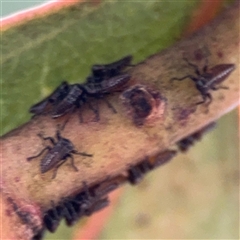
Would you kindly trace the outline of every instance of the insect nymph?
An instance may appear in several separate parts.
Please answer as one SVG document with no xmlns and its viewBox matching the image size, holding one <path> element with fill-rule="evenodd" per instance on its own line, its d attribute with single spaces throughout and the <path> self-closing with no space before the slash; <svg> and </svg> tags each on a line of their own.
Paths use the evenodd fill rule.
<svg viewBox="0 0 240 240">
<path fill-rule="evenodd" d="M 227 87 L 223 86 L 219 86 L 219 84 L 223 82 L 235 68 L 235 64 L 220 64 L 213 67 L 209 69 L 208 68 L 207 64 L 204 66 L 201 73 L 198 67 L 195 65 L 191 63 L 186 59 L 184 59 L 188 64 L 189 65 L 195 69 L 195 72 L 196 76 L 191 75 L 187 75 L 181 78 L 173 78 L 170 80 L 176 80 L 181 81 L 187 78 L 189 78 L 194 82 L 197 89 L 201 94 L 203 100 L 199 102 L 196 103 L 196 105 L 201 104 L 207 102 L 207 99 L 209 99 L 208 106 L 212 101 L 212 96 L 209 92 L 210 90 L 227 89 L 229 89 Z"/>
<path fill-rule="evenodd" d="M 52 144 L 54 146 L 48 146 L 43 149 L 40 153 L 35 156 L 29 157 L 26 159 L 29 161 L 40 156 L 41 155 L 48 149 L 48 153 L 42 158 L 40 165 L 41 171 L 41 173 L 44 173 L 54 168 L 55 168 L 52 179 L 56 177 L 57 169 L 69 158 L 71 158 L 71 164 L 75 171 L 78 171 L 77 167 L 74 164 L 74 159 L 72 155 L 72 154 L 76 154 L 89 157 L 93 156 L 91 154 L 87 154 L 83 152 L 78 152 L 78 151 L 74 149 L 74 146 L 71 141 L 61 136 L 59 131 L 57 131 L 56 135 L 57 141 L 55 141 L 55 139 L 51 137 L 43 137 L 40 133 L 38 136 L 44 140 L 49 140 Z"/>
</svg>

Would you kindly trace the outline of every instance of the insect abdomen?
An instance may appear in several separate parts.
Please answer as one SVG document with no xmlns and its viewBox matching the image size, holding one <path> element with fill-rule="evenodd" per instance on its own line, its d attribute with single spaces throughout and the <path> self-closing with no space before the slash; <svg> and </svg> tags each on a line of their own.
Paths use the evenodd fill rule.
<svg viewBox="0 0 240 240">
<path fill-rule="evenodd" d="M 221 65 L 217 65 L 209 70 L 212 75 L 212 77 L 210 81 L 211 86 L 213 84 L 219 84 L 225 80 L 235 68 L 235 65 L 233 64 L 219 64 Z"/>
<path fill-rule="evenodd" d="M 51 169 L 61 160 L 59 152 L 57 152 L 55 148 L 50 151 L 49 152 L 42 160 L 40 164 L 41 172 L 42 173 L 44 173 L 50 170 Z"/>
</svg>

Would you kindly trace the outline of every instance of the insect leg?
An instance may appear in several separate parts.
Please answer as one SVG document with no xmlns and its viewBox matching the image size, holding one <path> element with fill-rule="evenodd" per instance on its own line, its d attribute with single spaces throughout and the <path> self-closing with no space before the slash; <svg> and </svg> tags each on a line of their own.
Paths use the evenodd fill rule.
<svg viewBox="0 0 240 240">
<path fill-rule="evenodd" d="M 217 86 L 219 87 L 214 86 L 210 88 L 215 91 L 215 90 L 224 89 L 230 89 L 228 87 L 224 86 Z"/>
<path fill-rule="evenodd" d="M 205 74 L 208 70 L 208 58 L 206 58 L 206 61 L 204 66 L 203 67 L 203 71 Z"/>
<path fill-rule="evenodd" d="M 60 130 L 58 129 L 56 133 L 56 137 L 58 140 L 59 142 L 62 138 L 60 132 Z M 57 126 L 59 127 L 59 125 Z"/>
<path fill-rule="evenodd" d="M 171 78 L 170 81 L 178 80 L 179 81 L 183 80 L 187 78 L 194 79 L 195 77 L 191 75 L 187 75 L 181 78 Z"/>
<path fill-rule="evenodd" d="M 117 113 L 116 109 L 114 107 L 107 99 L 103 98 L 102 97 L 103 100 L 112 111 L 113 113 Z"/>
<path fill-rule="evenodd" d="M 76 103 L 76 108 L 78 108 L 79 112 L 78 110 L 78 115 L 80 123 L 84 123 L 83 122 L 82 112 L 79 110 L 80 108 L 83 104 L 85 100 L 86 99 L 82 100 L 84 99 L 78 99 L 78 101 Z"/>
<path fill-rule="evenodd" d="M 83 122 L 82 112 L 80 111 L 79 110 L 78 114 L 80 122 L 80 123 L 84 123 Z"/>
<path fill-rule="evenodd" d="M 212 97 L 210 93 L 207 93 L 206 96 L 206 98 L 210 99 L 209 100 L 208 104 L 206 105 L 209 105 L 212 101 Z"/>
<path fill-rule="evenodd" d="M 52 147 L 48 146 L 46 147 L 38 154 L 34 156 L 30 157 L 27 158 L 27 161 L 29 161 L 40 156 L 44 151 L 48 149 L 50 152 L 51 148 Z"/>
<path fill-rule="evenodd" d="M 50 137 L 43 137 L 42 134 L 38 134 L 39 137 L 44 140 L 49 140 L 54 146 L 56 144 L 54 138 Z"/>
<path fill-rule="evenodd" d="M 88 154 L 83 152 L 79 152 L 75 150 L 73 150 L 72 153 L 75 154 L 85 156 L 90 157 L 94 156 L 92 154 Z"/>
<path fill-rule="evenodd" d="M 195 69 L 195 73 L 198 75 L 202 75 L 201 74 L 199 71 L 198 66 L 190 62 L 189 62 L 187 58 L 183 58 L 188 64 L 189 65 Z"/>
<path fill-rule="evenodd" d="M 68 114 L 69 116 L 65 121 L 61 128 L 61 130 L 65 130 L 64 129 L 66 125 L 69 121 L 72 115 L 72 112 L 73 114 L 76 109 L 77 108 L 73 107 L 72 108 L 69 112 Z"/>
<path fill-rule="evenodd" d="M 56 177 L 58 168 L 68 159 L 63 159 L 61 163 L 60 161 L 60 165 L 59 163 L 55 168 L 53 173 L 52 178 L 53 179 Z"/>
<path fill-rule="evenodd" d="M 204 93 L 204 95 L 202 95 L 203 99 L 203 100 L 195 104 L 198 105 L 206 102 L 207 98 L 210 100 L 208 104 L 209 105 L 212 101 L 212 97 L 210 93 Z"/>
<path fill-rule="evenodd" d="M 91 105 L 93 104 L 88 103 L 90 109 L 94 112 L 96 121 L 99 121 L 100 119 L 99 112 L 98 101 L 96 104 L 97 108 L 96 109 Z"/>
<path fill-rule="evenodd" d="M 74 164 L 74 159 L 72 155 L 70 154 L 67 156 L 71 158 L 71 163 L 72 167 L 76 170 L 74 171 L 78 171 L 78 169 Z"/>
</svg>

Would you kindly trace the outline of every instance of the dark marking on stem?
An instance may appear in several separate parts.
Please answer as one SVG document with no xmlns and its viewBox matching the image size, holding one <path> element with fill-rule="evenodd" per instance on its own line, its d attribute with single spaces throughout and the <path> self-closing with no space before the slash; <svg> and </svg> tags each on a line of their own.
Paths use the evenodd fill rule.
<svg viewBox="0 0 240 240">
<path fill-rule="evenodd" d="M 139 126 L 143 125 L 146 121 L 150 119 L 153 120 L 157 118 L 162 115 L 165 109 L 165 104 L 160 104 L 164 102 L 164 100 L 161 96 L 159 92 L 152 90 L 146 86 L 142 85 L 134 85 L 123 92 L 121 96 L 121 99 L 129 114 L 132 118 L 134 124 Z"/>
</svg>

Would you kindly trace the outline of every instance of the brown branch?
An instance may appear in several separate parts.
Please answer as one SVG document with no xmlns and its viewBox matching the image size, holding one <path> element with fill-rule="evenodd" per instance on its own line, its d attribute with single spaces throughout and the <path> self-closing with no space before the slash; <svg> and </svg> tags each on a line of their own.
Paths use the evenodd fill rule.
<svg viewBox="0 0 240 240">
<path fill-rule="evenodd" d="M 127 180 L 129 167 L 137 164 L 145 159 L 150 159 L 149 162 L 152 167 L 158 160 L 164 160 L 162 154 L 160 159 L 154 157 L 172 147 L 176 142 L 203 127 L 239 105 L 239 1 L 233 6 L 225 11 L 219 18 L 191 37 L 180 42 L 174 46 L 151 57 L 130 70 L 132 78 L 130 88 L 139 88 L 145 105 L 136 110 L 129 109 L 129 102 L 125 97 L 130 95 L 125 92 L 125 96 L 117 94 L 108 98 L 117 110 L 117 114 L 113 114 L 105 103 L 100 104 L 100 112 L 101 118 L 99 122 L 92 122 L 93 115 L 89 109 L 81 109 L 84 119 L 84 123 L 79 123 L 78 111 L 73 115 L 61 135 L 73 142 L 77 150 L 94 154 L 91 159 L 75 155 L 75 163 L 79 170 L 76 173 L 68 162 L 59 168 L 56 178 L 52 179 L 52 170 L 41 175 L 39 164 L 41 157 L 28 162 L 27 158 L 37 154 L 44 146 L 42 140 L 36 135 L 42 133 L 46 136 L 55 136 L 57 125 L 64 122 L 65 118 L 54 120 L 47 116 L 37 117 L 7 134 L 1 138 L 2 173 L 1 180 L 1 187 L 3 199 L 2 211 L 3 236 L 14 239 L 31 239 L 42 227 L 43 212 L 52 207 L 51 200 L 56 204 L 64 198 L 81 192 L 85 181 L 89 187 L 99 186 L 94 189 L 100 195 L 104 195 L 111 189 Z M 200 101 L 201 97 L 193 82 L 189 80 L 171 82 L 170 78 L 194 74 L 194 70 L 183 61 L 183 57 L 200 66 L 204 65 L 207 58 L 210 67 L 220 64 L 235 64 L 236 68 L 223 84 L 230 90 L 220 90 L 211 92 L 213 100 L 208 109 L 205 104 L 196 106 L 196 102 Z M 11 233 L 8 233 L 9 227 L 11 221 Z M 104 185 L 96 185 L 104 181 Z M 133 99 L 137 104 L 139 99 Z"/>
</svg>

